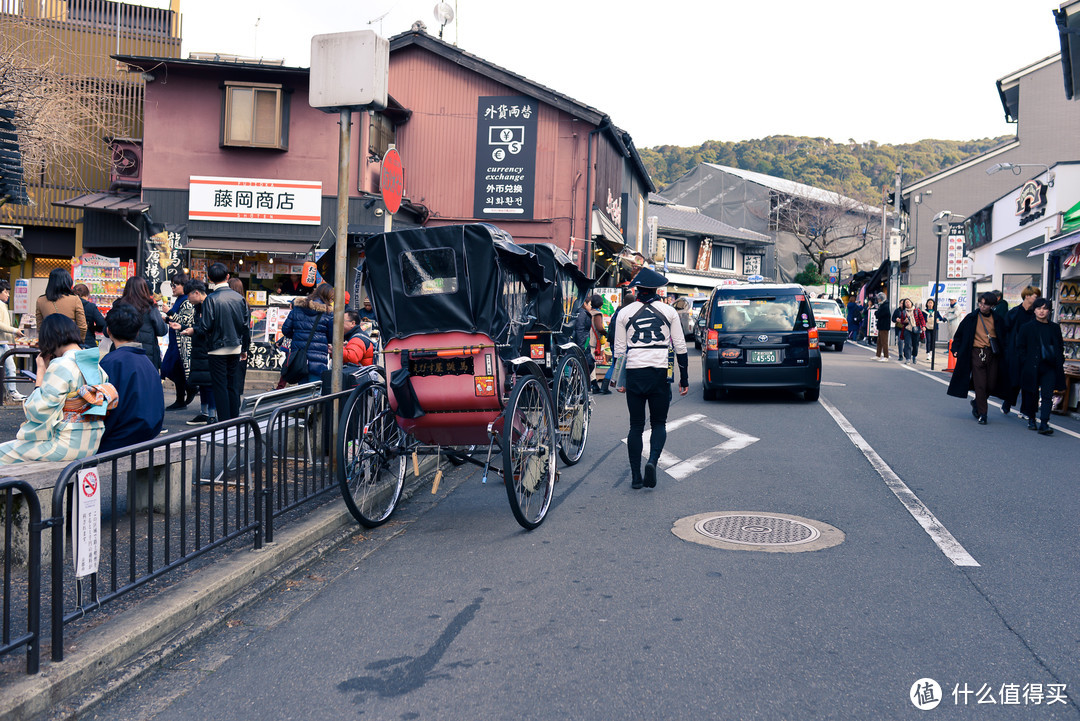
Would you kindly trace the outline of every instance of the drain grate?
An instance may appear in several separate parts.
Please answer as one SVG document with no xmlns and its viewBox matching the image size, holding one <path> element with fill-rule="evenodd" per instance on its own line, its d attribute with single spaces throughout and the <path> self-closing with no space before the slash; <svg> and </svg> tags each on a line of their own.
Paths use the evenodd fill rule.
<svg viewBox="0 0 1080 721">
<path fill-rule="evenodd" d="M 715 540 L 747 545 L 786 546 L 809 543 L 820 537 L 820 532 L 812 526 L 792 519 L 766 515 L 727 514 L 723 515 L 712 515 L 697 522 L 694 527 L 697 532 Z"/>
</svg>

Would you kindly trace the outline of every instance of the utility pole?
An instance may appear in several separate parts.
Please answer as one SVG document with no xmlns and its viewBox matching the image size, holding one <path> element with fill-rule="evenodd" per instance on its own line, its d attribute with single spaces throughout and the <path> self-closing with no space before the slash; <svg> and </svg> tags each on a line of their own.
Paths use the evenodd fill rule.
<svg viewBox="0 0 1080 721">
<path fill-rule="evenodd" d="M 889 256 L 890 264 L 889 300 L 893 305 L 898 301 L 900 284 L 900 254 L 893 247 L 901 231 L 901 212 L 902 166 L 898 166 L 896 173 L 894 185 L 894 218 L 893 233 L 890 239 L 890 252 Z"/>
</svg>

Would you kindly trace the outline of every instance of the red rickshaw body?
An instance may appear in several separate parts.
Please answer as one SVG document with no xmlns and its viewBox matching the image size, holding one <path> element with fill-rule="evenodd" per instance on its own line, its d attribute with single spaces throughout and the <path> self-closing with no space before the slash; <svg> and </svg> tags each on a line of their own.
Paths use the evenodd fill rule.
<svg viewBox="0 0 1080 721">
<path fill-rule="evenodd" d="M 397 417 L 398 426 L 422 443 L 432 445 L 487 445 L 490 440 L 487 430 L 488 425 L 497 419 L 504 406 L 505 373 L 491 336 L 453 331 L 442 333 L 427 333 L 389 341 L 384 352 L 387 377 L 401 368 L 403 351 L 410 356 L 410 380 L 416 396 L 421 399 L 424 414 L 418 418 Z M 396 415 L 398 406 L 393 388 L 388 388 L 390 404 Z"/>
</svg>

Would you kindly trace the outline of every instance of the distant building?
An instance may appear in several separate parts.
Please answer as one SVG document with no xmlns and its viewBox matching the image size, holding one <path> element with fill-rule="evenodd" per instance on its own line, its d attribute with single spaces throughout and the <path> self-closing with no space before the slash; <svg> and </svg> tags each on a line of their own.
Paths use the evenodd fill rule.
<svg viewBox="0 0 1080 721">
<path fill-rule="evenodd" d="M 760 274 L 764 257 L 772 252 L 772 239 L 764 234 L 734 227 L 706 215 L 696 208 L 676 204 L 660 195 L 651 194 L 647 216 L 649 223 L 655 219 L 657 240 L 655 246 L 647 247 L 645 253 L 647 260 L 654 260 L 669 280 L 668 291 L 680 294 L 690 294 L 709 291 L 725 280 L 745 280 L 748 276 Z"/>
<path fill-rule="evenodd" d="M 0 2 L 0 31 L 9 42 L 17 42 L 32 60 L 53 63 L 60 71 L 83 83 L 106 83 L 120 99 L 118 112 L 130 122 L 118 134 L 119 138 L 141 138 L 144 78 L 139 74 L 130 74 L 109 56 L 118 52 L 148 54 L 160 57 L 178 57 L 181 48 L 179 0 L 171 0 L 169 9 L 101 0 L 37 0 L 33 2 Z M 6 204 L 0 208 L 0 224 L 16 226 L 29 258 L 23 266 L 11 269 L 11 278 L 32 277 L 31 296 L 42 293 L 48 273 L 55 267 L 70 268 L 71 257 L 82 253 L 82 208 L 54 204 L 88 192 L 108 193 L 118 180 L 117 165 L 99 167 L 84 160 L 76 160 L 78 171 L 75 178 L 55 168 L 45 168 L 43 173 L 28 172 L 25 178 L 29 204 Z M 118 214 L 112 232 L 137 238 L 138 233 L 121 222 Z M 114 144 L 114 153 L 124 173 L 132 169 L 119 145 Z M 112 139 L 97 138 L 103 144 Z"/>
<path fill-rule="evenodd" d="M 902 191 L 903 208 L 909 219 L 906 242 L 910 252 L 901 267 L 901 284 L 929 288 L 939 273 L 942 280 L 967 280 L 973 283 L 973 298 L 980 290 L 1003 289 L 1010 304 L 1019 300 L 1019 291 L 1029 283 L 1042 284 L 1042 258 L 1028 257 L 1029 251 L 1043 243 L 1046 223 L 1059 217 L 1050 212 L 1047 219 L 1017 227 L 1015 217 L 1010 228 L 995 229 L 991 221 L 995 200 L 1018 192 L 1028 179 L 1049 187 L 1050 169 L 1058 163 L 1080 160 L 1080 104 L 1068 101 L 1062 91 L 1061 54 L 1054 54 L 999 79 L 996 83 L 1006 120 L 1016 124 L 1016 137 L 996 148 L 951 167 L 915 181 L 905 181 Z M 946 272 L 950 261 L 948 243 L 942 243 L 941 255 L 936 257 L 937 239 L 932 226 L 933 217 L 943 211 L 950 211 L 956 219 L 972 218 L 965 250 L 969 257 L 973 249 L 994 243 L 999 262 L 989 263 L 981 250 L 977 271 L 968 260 L 960 277 Z M 1070 207 L 1080 196 L 1053 202 L 1057 209 Z M 1000 164 L 1019 166 L 1000 170 Z M 1007 243 L 996 242 L 1008 236 Z"/>
<path fill-rule="evenodd" d="M 737 229 L 765 235 L 772 239 L 771 251 L 763 257 L 761 274 L 768 278 L 784 282 L 790 281 L 812 261 L 808 251 L 787 228 L 799 225 L 804 238 L 821 231 L 810 218 L 825 218 L 836 244 L 830 240 L 829 252 L 840 254 L 832 263 L 838 268 L 838 281 L 843 284 L 851 274 L 851 259 L 862 269 L 878 267 L 882 257 L 880 210 L 839 194 L 793 181 L 731 167 L 702 162 L 660 192 L 663 196 L 683 205 L 698 208 L 702 213 Z"/>
</svg>

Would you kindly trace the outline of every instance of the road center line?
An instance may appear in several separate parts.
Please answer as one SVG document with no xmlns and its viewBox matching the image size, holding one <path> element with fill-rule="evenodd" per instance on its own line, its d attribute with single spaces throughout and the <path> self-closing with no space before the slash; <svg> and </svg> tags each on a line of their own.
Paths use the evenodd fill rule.
<svg viewBox="0 0 1080 721">
<path fill-rule="evenodd" d="M 838 409 L 822 397 L 818 401 L 829 413 L 855 446 L 861 451 L 889 488 L 950 561 L 959 566 L 976 567 L 980 566 L 925 505 L 906 485 L 852 425 Z"/>
</svg>

